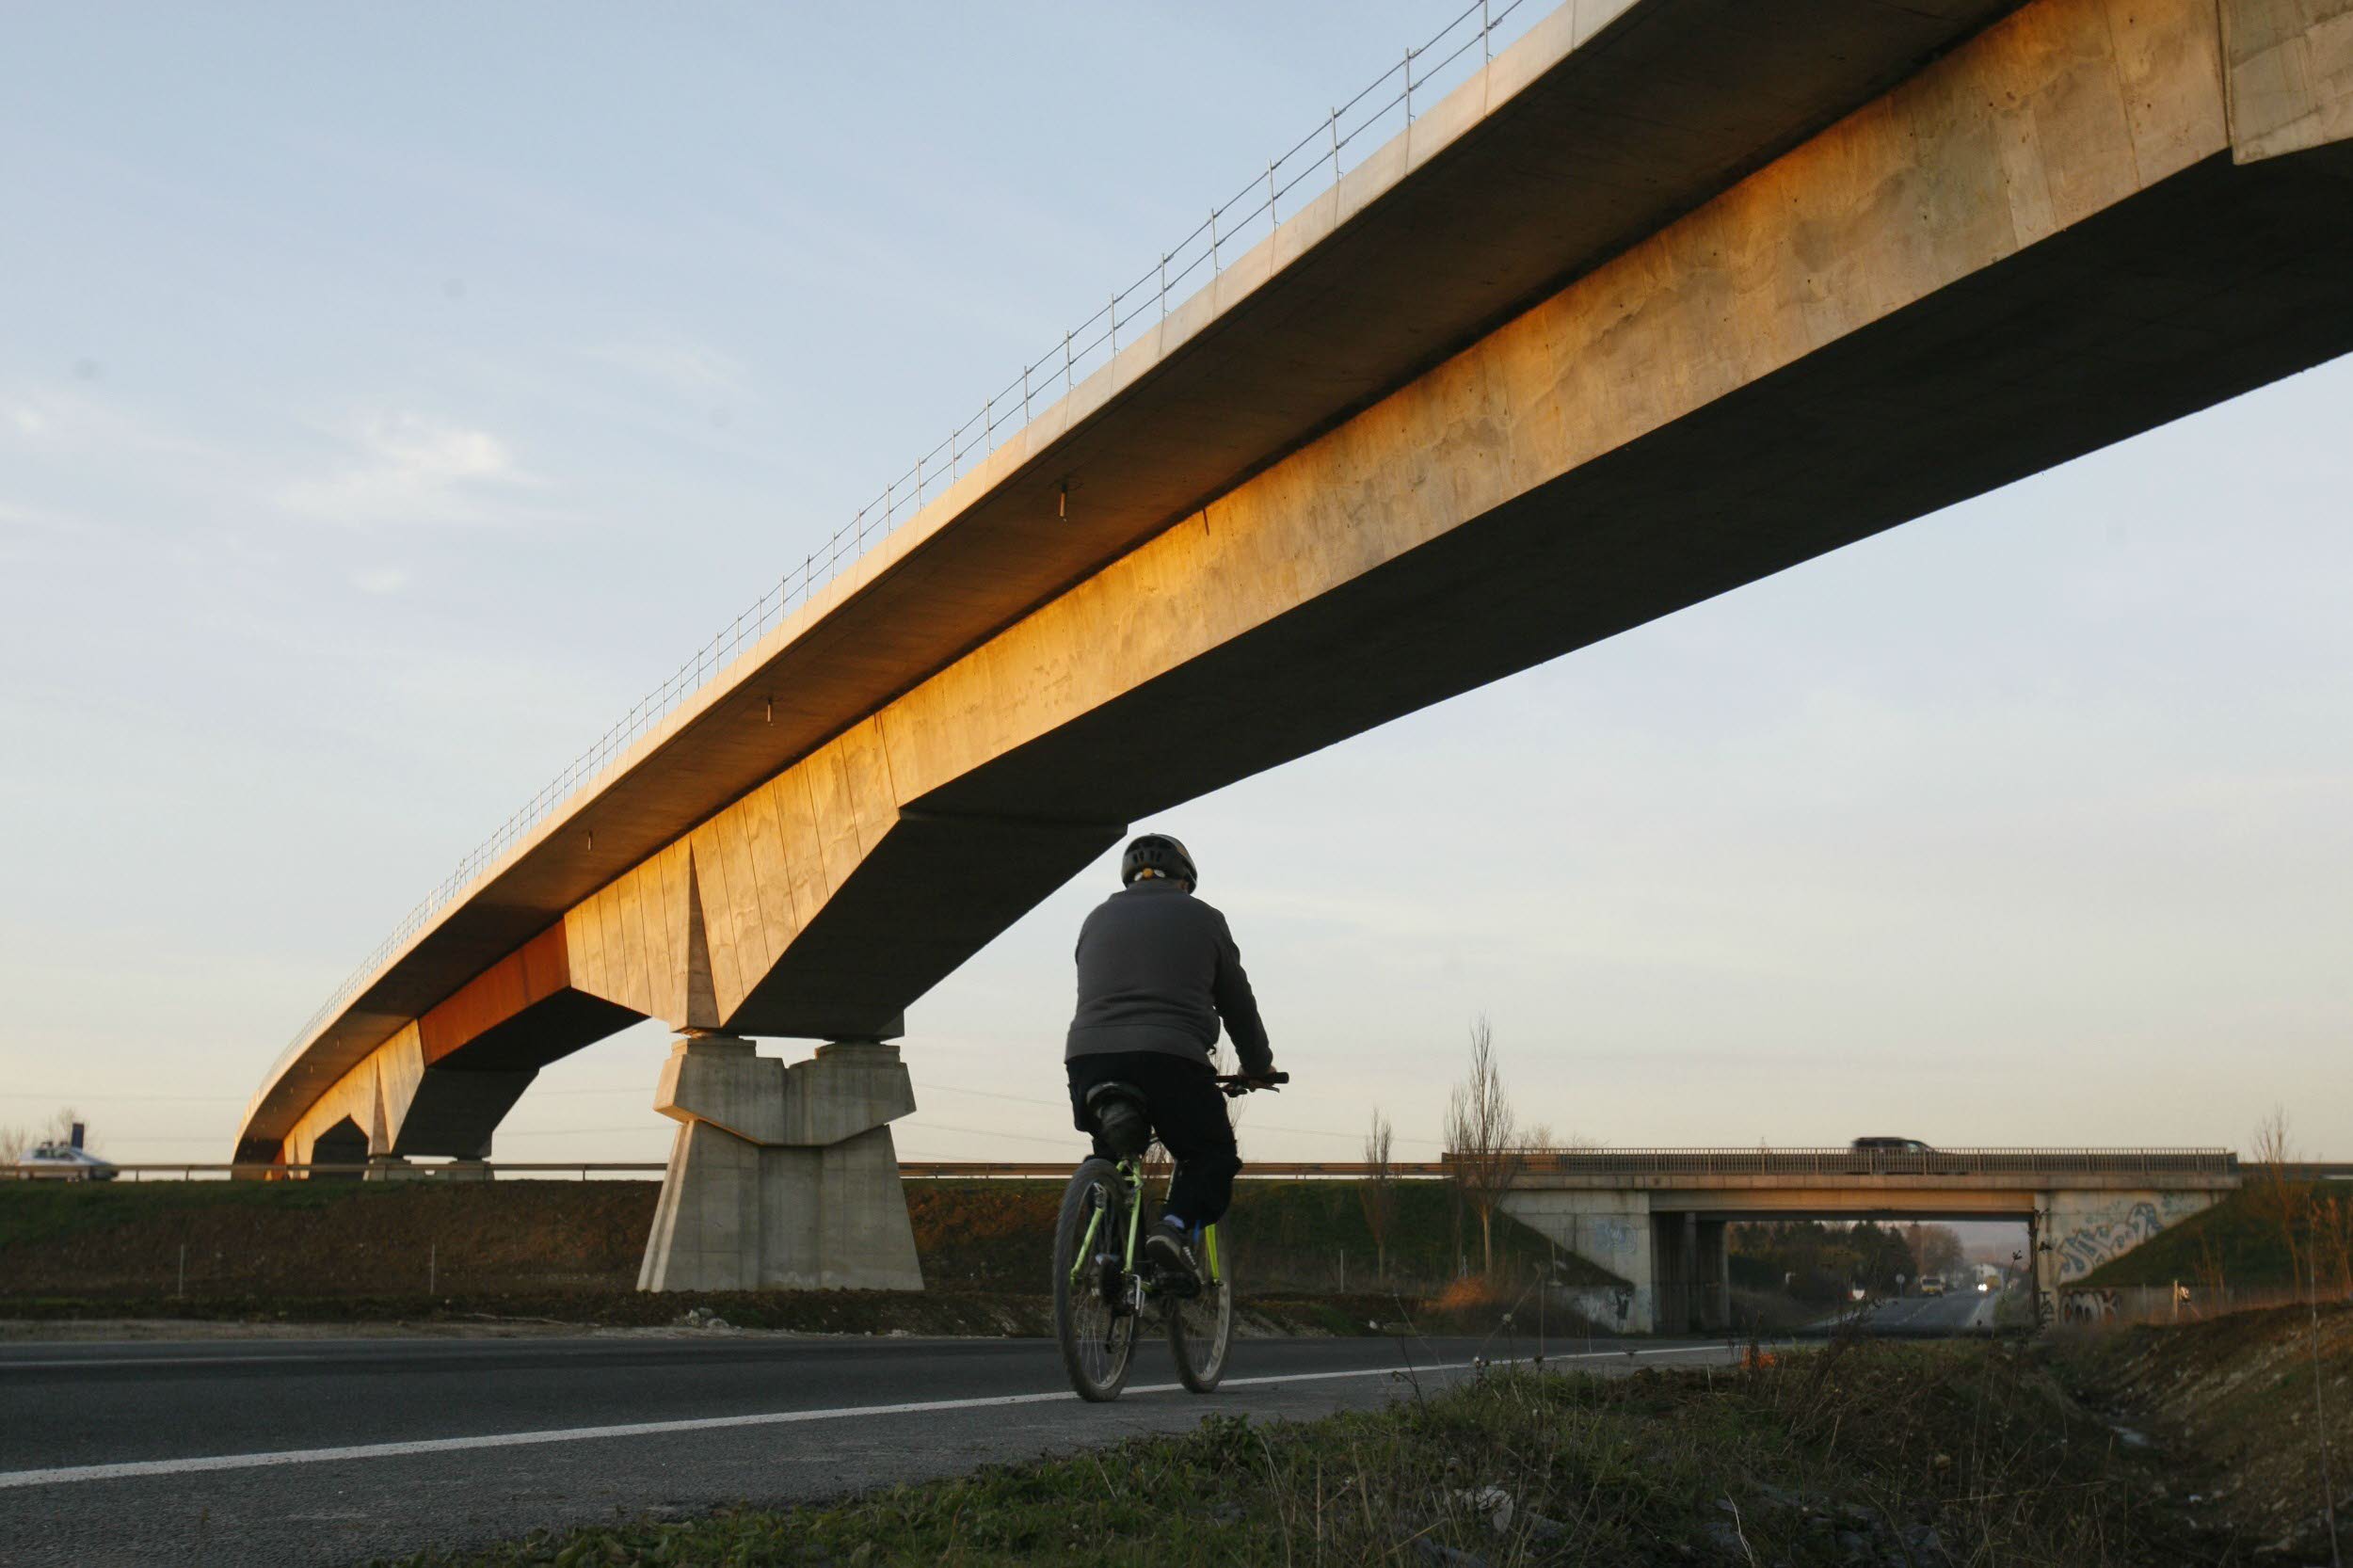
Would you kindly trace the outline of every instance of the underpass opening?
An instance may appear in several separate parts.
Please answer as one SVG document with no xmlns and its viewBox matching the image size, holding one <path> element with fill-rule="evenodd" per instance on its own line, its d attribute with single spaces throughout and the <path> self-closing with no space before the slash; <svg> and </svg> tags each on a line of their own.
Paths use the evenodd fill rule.
<svg viewBox="0 0 2353 1568">
<path fill-rule="evenodd" d="M 1732 1280 L 1737 1226 L 1815 1226 L 1820 1236 L 1897 1223 L 1974 1227 L 1981 1262 L 2001 1271 L 2001 1285 L 2017 1293 L 2001 1304 L 1997 1288 L 1981 1294 L 2022 1326 L 2050 1320 L 2069 1284 L 2236 1190 L 2241 1179 L 2236 1155 L 2220 1148 L 1920 1148 L 1904 1151 L 1769 1148 L 1565 1149 L 1532 1153 L 1503 1207 L 1514 1219 L 1628 1283 L 1619 1322 L 1630 1332 L 1718 1333 L 1799 1330 L 1813 1320 L 1795 1304 L 1758 1299 L 1744 1315 Z M 1849 1296 L 1859 1283 L 1867 1300 L 1918 1302 L 1922 1274 L 1946 1284 L 1946 1272 L 1911 1258 L 1843 1283 Z M 1878 1315 L 1881 1323 L 1917 1320 L 1929 1327 L 1957 1309 L 1913 1305 Z"/>
<path fill-rule="evenodd" d="M 1979 1208 L 1954 1210 L 1876 1208 L 1847 1216 L 1806 1212 L 1665 1215 L 1661 1222 L 1689 1221 L 1700 1273 L 1661 1274 L 1662 1315 L 1681 1310 L 1710 1330 L 1851 1331 L 1911 1336 L 1956 1335 L 2031 1322 L 2031 1211 L 1997 1218 Z"/>
<path fill-rule="evenodd" d="M 320 1166 L 363 1166 L 369 1158 L 369 1142 L 367 1134 L 353 1118 L 346 1116 L 319 1134 L 313 1142 L 310 1162 L 314 1168 L 311 1173 L 312 1179 L 333 1180 L 359 1180 L 361 1175 L 357 1169 L 327 1171 L 315 1169 Z"/>
</svg>

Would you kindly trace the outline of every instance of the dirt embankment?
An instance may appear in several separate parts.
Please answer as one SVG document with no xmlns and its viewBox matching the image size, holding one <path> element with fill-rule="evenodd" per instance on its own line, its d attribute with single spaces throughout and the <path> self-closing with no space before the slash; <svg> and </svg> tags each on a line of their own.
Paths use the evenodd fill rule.
<svg viewBox="0 0 2353 1568">
<path fill-rule="evenodd" d="M 0 1184 L 0 1295 L 91 1297 L 316 1297 L 496 1292 L 540 1294 L 633 1288 L 658 1191 L 653 1183 L 514 1181 L 475 1184 L 398 1182 Z"/>
<path fill-rule="evenodd" d="M 659 1188 L 653 1181 L 322 1182 L 0 1183 L 0 1296 L 304 1295 L 595 1291 L 633 1288 Z M 1465 1250 L 1450 1190 L 1438 1183 L 1401 1184 L 1385 1246 L 1376 1245 L 1352 1182 L 1243 1181 L 1225 1229 L 1225 1253 L 1249 1290 L 1294 1294 L 1429 1295 L 1457 1277 Z M 1043 1288 L 1061 1188 L 1055 1181 L 908 1181 L 908 1206 L 926 1285 L 936 1290 L 1029 1294 Z M 1561 1287 L 1609 1285 L 1612 1279 L 1499 1216 L 1496 1275 L 1530 1284 L 1544 1269 Z M 1475 1226 L 1466 1252 L 1477 1262 Z"/>
<path fill-rule="evenodd" d="M 2231 1543 L 2237 1561 L 2329 1561 L 2322 1480 L 2325 1456 L 2334 1489 L 2338 1527 L 2345 1545 L 2353 1548 L 2353 1304 L 2332 1304 L 2314 1312 L 2302 1306 L 2232 1314 L 2202 1322 L 2065 1335 L 2055 1345 L 2056 1364 L 2083 1399 L 2106 1411 L 2127 1444 L 2149 1442 L 2170 1458 L 2172 1501 L 2206 1532 Z"/>
<path fill-rule="evenodd" d="M 920 1297 L 842 1292 L 640 1295 L 634 1286 L 659 1188 L 653 1181 L 514 1181 L 483 1183 L 391 1182 L 0 1184 L 0 1316 L 114 1318 L 136 1315 L 303 1320 L 534 1319 L 623 1325 L 667 1323 L 698 1305 L 739 1326 L 843 1332 L 1044 1333 L 1050 1234 L 1062 1186 L 1048 1181 L 913 1181 L 906 1192 L 926 1291 Z M 1431 1183 L 1401 1195 L 1385 1277 L 1353 1185 L 1266 1181 L 1240 1187 L 1225 1250 L 1261 1332 L 1361 1333 L 1411 1321 L 1422 1329 L 1487 1331 L 1513 1308 L 1549 1249 L 1519 1226 L 1501 1226 L 1499 1270 L 1513 1289 L 1447 1290 L 1455 1243 L 1449 1192 Z M 1554 1277 L 1565 1285 L 1608 1278 L 1569 1259 Z"/>
</svg>

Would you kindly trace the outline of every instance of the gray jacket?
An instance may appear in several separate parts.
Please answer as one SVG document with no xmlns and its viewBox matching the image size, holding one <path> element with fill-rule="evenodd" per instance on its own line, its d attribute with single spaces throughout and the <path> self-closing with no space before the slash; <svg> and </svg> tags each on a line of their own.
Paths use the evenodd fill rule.
<svg viewBox="0 0 2353 1568">
<path fill-rule="evenodd" d="M 1113 1051 L 1153 1051 L 1207 1062 L 1217 1040 L 1221 1016 L 1233 1041 L 1243 1072 L 1254 1075 L 1272 1070 L 1272 1050 L 1225 917 L 1174 880 L 1143 879 L 1129 885 L 1089 913 L 1077 941 L 1078 1006 L 1067 1037 L 1065 1059 Z"/>
</svg>

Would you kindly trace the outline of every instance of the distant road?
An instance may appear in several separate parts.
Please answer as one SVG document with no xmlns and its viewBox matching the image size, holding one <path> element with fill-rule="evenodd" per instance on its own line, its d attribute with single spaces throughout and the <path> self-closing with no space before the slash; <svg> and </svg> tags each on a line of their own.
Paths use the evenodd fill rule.
<svg viewBox="0 0 2353 1568">
<path fill-rule="evenodd" d="M 1969 1290 L 1935 1296 L 1911 1296 L 1875 1302 L 1864 1318 L 1865 1332 L 1894 1335 L 1946 1335 L 1992 1328 L 1996 1294 Z M 1840 1320 L 1831 1318 L 1817 1327 L 1833 1327 Z"/>
<path fill-rule="evenodd" d="M 1451 1382 L 1474 1354 L 1503 1355 L 1500 1342 L 1378 1339 L 1245 1341 L 1225 1391 L 1206 1400 L 1177 1391 L 1164 1345 L 1152 1343 L 1121 1403 L 1090 1408 L 1068 1395 L 1053 1345 L 1038 1340 L 894 1340 L 723 1335 L 0 1344 L 0 1564 L 340 1564 L 635 1513 L 691 1512 L 738 1499 L 781 1503 L 950 1473 L 1144 1432 L 1188 1430 L 1210 1411 L 1302 1417 L 1382 1402 L 1409 1387 L 1394 1371 Z M 1725 1343 L 1640 1341 L 1609 1350 L 1556 1343 L 1554 1360 L 1591 1370 L 1726 1361 Z"/>
</svg>

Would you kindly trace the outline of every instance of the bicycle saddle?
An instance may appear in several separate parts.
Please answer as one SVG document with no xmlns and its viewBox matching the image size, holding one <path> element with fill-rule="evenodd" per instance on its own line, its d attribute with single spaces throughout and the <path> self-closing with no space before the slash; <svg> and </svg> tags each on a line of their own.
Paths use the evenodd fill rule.
<svg viewBox="0 0 2353 1568">
<path fill-rule="evenodd" d="M 1139 1157 L 1150 1144 L 1151 1133 L 1147 1099 L 1143 1091 L 1131 1083 L 1113 1081 L 1096 1085 L 1087 1092 L 1083 1105 L 1103 1142 L 1120 1160 Z"/>
</svg>

